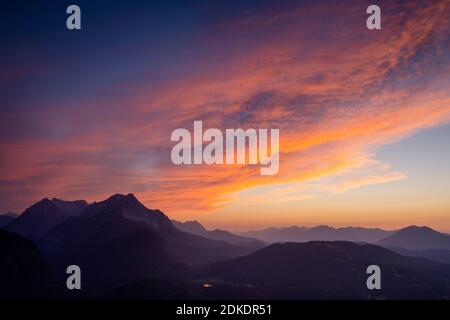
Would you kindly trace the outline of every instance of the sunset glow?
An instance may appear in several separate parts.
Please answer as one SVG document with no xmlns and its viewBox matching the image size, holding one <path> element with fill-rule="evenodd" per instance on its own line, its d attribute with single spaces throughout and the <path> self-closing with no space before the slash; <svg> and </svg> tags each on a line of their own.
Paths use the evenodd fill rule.
<svg viewBox="0 0 450 320">
<path fill-rule="evenodd" d="M 4 39 L 1 65 L 0 150 L 0 212 L 14 211 L 19 213 L 41 198 L 84 199 L 90 202 L 102 200 L 115 193 L 134 193 L 148 208 L 158 208 L 175 220 L 197 219 L 209 227 L 245 230 L 276 226 L 299 225 L 369 226 L 393 229 L 412 224 L 426 225 L 442 231 L 450 231 L 450 47 L 450 3 L 445 1 L 387 3 L 381 31 L 366 30 L 364 13 L 367 3 L 359 1 L 341 3 L 330 1 L 323 11 L 324 4 L 282 1 L 243 9 L 217 2 L 217 6 L 191 5 L 182 13 L 173 13 L 170 8 L 162 8 L 163 15 L 155 20 L 151 8 L 135 10 L 134 15 L 118 16 L 119 26 L 100 19 L 86 34 L 69 35 L 49 23 L 34 29 L 33 19 L 40 14 L 26 12 L 16 24 L 26 31 Z M 260 165 L 206 165 L 176 166 L 171 161 L 171 132 L 178 128 L 191 128 L 195 120 L 202 120 L 204 128 L 280 128 L 280 166 L 277 175 L 260 175 Z"/>
</svg>

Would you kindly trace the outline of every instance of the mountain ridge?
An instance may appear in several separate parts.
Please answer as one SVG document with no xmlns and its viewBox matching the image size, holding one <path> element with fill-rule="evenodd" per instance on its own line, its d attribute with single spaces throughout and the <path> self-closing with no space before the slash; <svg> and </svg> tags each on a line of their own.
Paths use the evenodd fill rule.
<svg viewBox="0 0 450 320">
<path fill-rule="evenodd" d="M 447 265 L 420 258 L 406 257 L 379 246 L 368 244 L 359 244 L 343 241 L 313 241 L 302 243 L 289 242 L 272 244 L 249 255 L 211 264 L 209 271 L 212 281 L 253 288 L 264 296 L 279 299 L 408 299 L 450 298 L 450 273 Z M 380 266 L 382 274 L 382 290 L 371 291 L 367 289 L 366 284 L 367 275 L 366 268 L 373 264 Z"/>
<path fill-rule="evenodd" d="M 249 237 L 241 236 L 225 230 L 216 229 L 212 230 L 208 230 L 201 224 L 197 220 L 181 222 L 175 220 L 171 220 L 175 227 L 183 231 L 199 235 L 211 239 L 221 241 L 225 241 L 233 244 L 256 248 L 258 249 L 263 247 L 267 244 L 257 239 Z"/>
<path fill-rule="evenodd" d="M 412 225 L 407 227 L 406 227 L 399 230 L 393 234 L 378 241 L 377 244 L 386 247 L 398 247 L 410 250 L 424 250 L 437 249 L 450 250 L 450 236 L 446 234 L 436 231 L 429 227 Z"/>
<path fill-rule="evenodd" d="M 6 230 L 17 233 L 32 241 L 36 241 L 48 231 L 55 226 L 69 218 L 75 216 L 87 207 L 87 202 L 82 200 L 66 201 L 54 198 L 53 200 L 46 198 L 42 199 L 28 208 L 20 215 L 5 227 Z"/>
<path fill-rule="evenodd" d="M 351 227 L 342 227 L 338 228 L 325 225 L 320 225 L 313 227 L 294 226 L 282 227 L 273 227 L 260 230 L 243 232 L 238 234 L 256 238 L 260 240 L 272 243 L 277 242 L 305 242 L 318 240 L 339 241 L 367 242 L 372 243 L 382 239 L 383 238 L 392 233 L 392 232 L 377 228 Z"/>
<path fill-rule="evenodd" d="M 176 228 L 165 214 L 158 210 L 148 209 L 132 194 L 125 195 L 117 194 L 102 201 L 93 203 L 77 216 L 70 218 L 51 229 L 38 241 L 38 245 L 51 262 L 60 270 L 71 261 L 77 261 L 86 269 L 85 274 L 90 281 L 105 283 L 119 283 L 150 274 L 155 274 L 159 275 L 183 272 L 183 267 L 186 271 L 193 265 L 239 256 L 252 252 L 249 248 L 241 247 L 222 241 L 216 241 L 181 231 Z"/>
<path fill-rule="evenodd" d="M 339 241 L 284 242 L 266 245 L 261 248 L 243 245 L 242 240 L 252 243 L 256 239 L 240 236 L 224 230 L 208 230 L 196 221 L 180 222 L 172 220 L 161 211 L 147 208 L 132 194 L 115 194 L 104 200 L 88 204 L 82 201 L 74 202 L 45 198 L 27 209 L 28 222 L 43 219 L 39 225 L 43 234 L 32 239 L 37 246 L 27 252 L 42 256 L 55 271 L 59 279 L 65 279 L 66 266 L 76 263 L 83 271 L 83 280 L 94 293 L 107 298 L 121 297 L 129 295 L 134 297 L 239 298 L 287 299 L 298 298 L 337 298 L 341 299 L 406 298 L 419 299 L 450 298 L 450 269 L 448 264 L 436 262 L 447 257 L 447 252 L 436 250 L 424 252 L 405 252 L 401 254 L 393 252 L 406 249 L 389 249 L 378 245 Z M 350 234 L 360 240 L 362 234 L 367 238 L 367 229 L 373 237 L 384 234 L 383 230 L 354 227 L 336 228 L 322 225 L 313 228 L 299 227 L 286 228 L 294 233 L 300 230 L 308 235 L 332 237 Z M 369 264 L 379 265 L 383 273 L 383 292 L 369 292 L 365 286 L 367 276 L 366 269 Z M 405 232 L 431 235 L 446 236 L 426 227 L 411 226 L 389 234 L 388 238 Z M 6 242 L 7 252 L 12 252 L 25 241 L 34 247 L 28 239 Z M 205 280 L 212 288 L 201 287 Z M 423 255 L 425 259 L 412 257 Z M 24 237 L 8 233 L 14 237 Z"/>
</svg>

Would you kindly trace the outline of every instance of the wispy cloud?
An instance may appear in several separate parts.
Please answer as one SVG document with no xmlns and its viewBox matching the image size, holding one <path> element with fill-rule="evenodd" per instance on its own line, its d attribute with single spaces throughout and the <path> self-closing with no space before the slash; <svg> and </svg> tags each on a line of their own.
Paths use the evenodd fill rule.
<svg viewBox="0 0 450 320">
<path fill-rule="evenodd" d="M 48 195 L 95 200 L 113 192 L 134 192 L 151 207 L 158 207 L 171 213 L 207 211 L 226 205 L 240 192 L 270 186 L 270 198 L 282 201 L 314 197 L 321 192 L 341 192 L 364 185 L 383 183 L 407 178 L 405 174 L 390 169 L 389 165 L 374 159 L 377 148 L 409 136 L 421 129 L 448 122 L 450 117 L 448 50 L 450 5 L 442 1 L 420 4 L 403 3 L 386 5 L 382 31 L 373 32 L 364 28 L 364 9 L 361 4 L 331 5 L 325 10 L 319 5 L 288 5 L 275 8 L 263 8 L 238 16 L 216 21 L 201 32 L 193 45 L 198 46 L 199 56 L 204 62 L 186 76 L 181 76 L 156 84 L 143 82 L 120 86 L 120 99 L 105 97 L 79 102 L 93 107 L 79 110 L 74 106 L 47 105 L 26 115 L 13 113 L 5 119 L 18 119 L 31 123 L 38 118 L 37 129 L 21 136 L 8 135 L 9 139 L 0 141 L 4 156 L 0 162 L 0 198 L 6 207 L 23 207 L 33 199 Z M 257 166 L 206 166 L 176 167 L 170 163 L 170 134 L 173 129 L 182 127 L 191 128 L 194 120 L 202 120 L 205 127 L 228 128 L 280 128 L 280 173 L 273 177 L 261 177 Z M 271 201 L 263 194 L 243 193 L 247 197 L 236 196 L 243 201 Z"/>
</svg>

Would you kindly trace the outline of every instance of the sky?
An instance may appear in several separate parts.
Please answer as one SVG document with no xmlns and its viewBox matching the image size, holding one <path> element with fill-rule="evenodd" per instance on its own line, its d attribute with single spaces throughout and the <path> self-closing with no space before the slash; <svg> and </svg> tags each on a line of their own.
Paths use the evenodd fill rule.
<svg viewBox="0 0 450 320">
<path fill-rule="evenodd" d="M 198 219 L 208 227 L 244 230 L 272 226 L 329 224 L 380 227 L 391 229 L 413 224 L 427 225 L 442 231 L 450 231 L 450 175 L 449 171 L 450 105 L 450 3 L 443 1 L 381 1 L 382 30 L 366 29 L 367 1 L 151 1 L 76 1 L 82 12 L 82 30 L 66 30 L 66 8 L 73 1 L 22 1 L 4 6 L 1 13 L 0 44 L 0 212 L 20 212 L 42 198 L 102 200 L 115 193 L 134 193 L 148 208 L 159 208 L 173 219 L 186 220 Z M 276 176 L 261 176 L 256 165 L 213 165 L 175 166 L 170 159 L 172 131 L 178 128 L 193 130 L 194 120 L 202 120 L 204 128 L 280 128 L 280 170 Z"/>
</svg>

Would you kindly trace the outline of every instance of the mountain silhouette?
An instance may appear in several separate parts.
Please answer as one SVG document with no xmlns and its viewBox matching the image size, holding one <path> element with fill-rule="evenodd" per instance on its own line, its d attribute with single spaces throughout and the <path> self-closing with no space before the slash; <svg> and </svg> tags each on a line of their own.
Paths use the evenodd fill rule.
<svg viewBox="0 0 450 320">
<path fill-rule="evenodd" d="M 0 230 L 0 299 L 33 298 L 39 298 L 49 296 L 54 282 L 53 276 L 49 266 L 35 245 L 30 241 L 19 235 Z"/>
<path fill-rule="evenodd" d="M 234 244 L 253 248 L 258 249 L 264 247 L 265 243 L 259 240 L 253 238 L 241 236 L 232 233 L 227 231 L 218 229 L 212 230 L 208 230 L 202 225 L 197 221 L 191 221 L 181 222 L 172 220 L 172 222 L 175 226 L 179 230 L 202 236 L 211 239 L 221 241 L 225 241 Z"/>
<path fill-rule="evenodd" d="M 87 203 L 81 200 L 75 201 L 65 201 L 58 199 L 49 200 L 48 198 L 44 198 L 27 209 L 24 212 L 5 227 L 6 230 L 17 233 L 32 241 L 36 241 L 48 231 L 60 223 L 71 217 L 75 216 L 87 207 Z"/>
<path fill-rule="evenodd" d="M 387 247 L 387 248 L 400 254 L 405 256 L 418 257 L 427 259 L 448 264 L 450 264 L 450 250 L 440 249 L 413 250 L 403 249 L 405 248 L 393 247 Z"/>
<path fill-rule="evenodd" d="M 175 220 L 171 220 L 175 227 L 182 231 L 189 232 L 195 234 L 204 234 L 208 232 L 208 230 L 201 224 L 199 222 L 195 220 L 182 222 Z"/>
<path fill-rule="evenodd" d="M 382 298 L 405 299 L 450 298 L 450 275 L 446 266 L 423 259 L 402 256 L 379 246 L 338 241 L 330 242 L 315 241 L 304 243 L 282 243 L 270 245 L 247 256 L 212 264 L 209 270 L 210 276 L 218 282 L 234 284 L 254 288 L 267 298 L 288 299 L 323 299 L 327 298 L 352 299 Z M 367 275 L 366 268 L 373 264 L 380 266 L 382 274 L 382 290 L 367 290 L 366 283 Z"/>
<path fill-rule="evenodd" d="M 2 228 L 9 224 L 10 223 L 17 218 L 18 215 L 14 213 L 10 212 L 0 215 L 0 228 Z"/>
<path fill-rule="evenodd" d="M 261 241 L 222 230 L 208 230 L 196 221 L 184 222 L 171 221 L 162 211 L 147 208 L 132 194 L 116 194 L 103 201 L 88 204 L 83 201 L 66 201 L 58 199 L 44 199 L 33 205 L 5 227 L 23 235 L 0 230 L 0 291 L 9 297 L 43 297 L 119 299 L 335 299 L 450 299 L 450 266 L 437 261 L 447 262 L 449 249 L 427 249 L 444 243 L 449 236 L 425 227 L 410 227 L 391 233 L 380 229 L 317 227 L 272 228 L 256 232 L 261 236 L 280 241 L 292 238 L 301 241 L 311 238 L 349 238 L 355 241 L 373 241 L 383 235 L 390 235 L 379 242 L 386 244 L 396 243 L 392 250 L 381 246 L 342 241 L 320 241 L 278 243 L 267 246 Z M 83 292 L 68 292 L 64 286 L 67 265 L 80 265 L 83 279 Z M 380 266 L 382 274 L 382 290 L 367 290 L 367 267 L 373 264 Z M 397 244 L 407 244 L 420 249 L 406 249 Z"/>
<path fill-rule="evenodd" d="M 193 265 L 230 258 L 249 253 L 250 249 L 230 244 L 223 241 L 216 241 L 181 231 L 174 227 L 169 218 L 161 211 L 148 209 L 131 194 L 125 195 L 116 194 L 105 200 L 91 204 L 78 216 L 68 219 L 56 226 L 40 239 L 39 245 L 52 264 L 59 270 L 64 270 L 64 266 L 76 262 L 84 271 L 85 276 L 88 281 L 105 284 L 118 284 L 138 278 L 149 276 L 161 276 L 174 273 L 185 272 Z"/>
<path fill-rule="evenodd" d="M 437 249 L 450 250 L 450 236 L 436 231 L 428 227 L 410 226 L 400 230 L 389 236 L 379 241 L 377 244 L 387 247 L 397 247 L 412 250 L 422 250 Z"/>
<path fill-rule="evenodd" d="M 75 216 L 79 215 L 88 205 L 87 201 L 81 200 L 69 201 L 63 200 L 56 198 L 54 198 L 50 201 L 54 204 L 64 213 L 64 215 L 72 217 Z"/>
<path fill-rule="evenodd" d="M 293 226 L 289 227 L 269 228 L 258 231 L 250 231 L 242 233 L 242 235 L 255 238 L 264 241 L 273 243 L 276 242 L 296 242 L 321 241 L 338 241 L 367 242 L 372 243 L 377 241 L 392 233 L 388 231 L 376 228 L 349 227 L 341 228 L 336 228 L 324 225 L 312 227 L 312 228 Z"/>
</svg>

